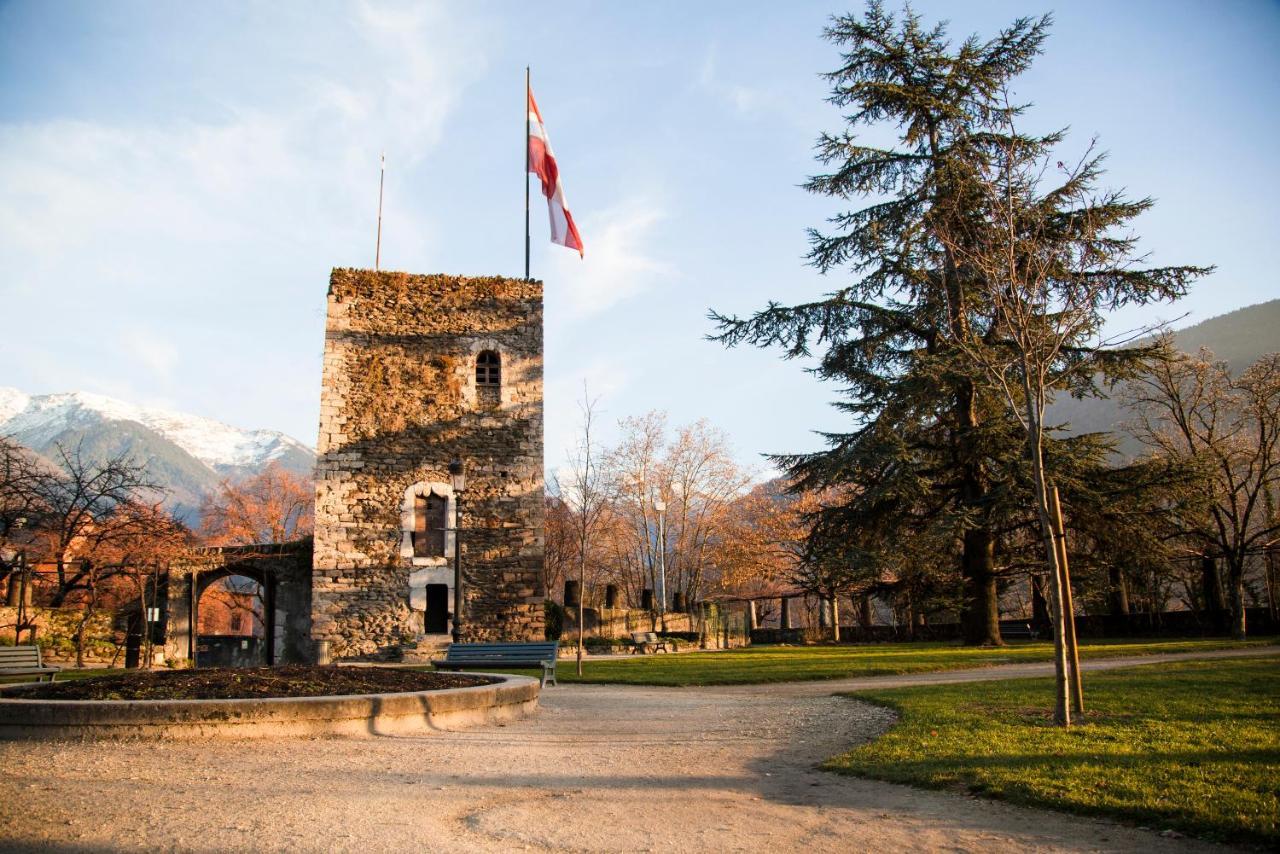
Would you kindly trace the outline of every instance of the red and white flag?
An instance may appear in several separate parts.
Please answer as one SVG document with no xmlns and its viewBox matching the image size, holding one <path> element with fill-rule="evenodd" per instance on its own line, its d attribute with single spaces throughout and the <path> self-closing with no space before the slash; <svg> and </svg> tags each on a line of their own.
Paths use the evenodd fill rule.
<svg viewBox="0 0 1280 854">
<path fill-rule="evenodd" d="M 527 90 L 528 122 L 528 171 L 537 175 L 541 181 L 542 191 L 548 201 L 552 242 L 578 251 L 583 256 L 583 243 L 567 205 L 556 161 L 539 111 L 530 86 Z"/>
</svg>

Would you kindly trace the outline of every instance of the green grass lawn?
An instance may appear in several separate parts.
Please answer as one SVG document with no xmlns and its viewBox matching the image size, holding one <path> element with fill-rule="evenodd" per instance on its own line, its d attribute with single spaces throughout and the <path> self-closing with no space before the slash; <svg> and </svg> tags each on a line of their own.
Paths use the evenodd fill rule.
<svg viewBox="0 0 1280 854">
<path fill-rule="evenodd" d="M 672 686 L 722 685 L 801 681 L 902 674 L 1052 660 L 1051 642 L 1015 642 L 1000 648 L 963 647 L 956 643 L 909 643 L 827 646 L 758 646 L 722 652 L 649 655 L 607 660 L 584 659 L 584 676 L 577 677 L 573 659 L 561 659 L 556 674 L 562 682 Z M 1106 658 L 1255 647 L 1276 643 L 1275 638 L 1240 642 L 1222 639 L 1184 640 L 1097 640 L 1080 647 L 1083 658 Z M 65 670 L 57 678 L 80 678 L 119 671 L 97 669 Z M 510 671 L 528 676 L 533 671 Z M 418 669 L 432 669 L 428 664 Z"/>
<path fill-rule="evenodd" d="M 1215 839 L 1280 846 L 1280 665 L 1274 657 L 1159 664 L 1085 675 L 1086 722 L 1066 732 L 1051 725 L 1052 681 L 1044 678 L 860 692 L 852 696 L 898 709 L 901 721 L 882 738 L 828 761 L 827 770 L 928 787 L 961 789 L 1022 804 L 1111 817 L 1160 830 L 1170 829 Z"/>
<path fill-rule="evenodd" d="M 577 677 L 573 659 L 561 659 L 557 669 L 557 679 L 567 682 L 676 686 L 721 685 L 799 681 L 902 674 L 1052 660 L 1052 644 L 1047 642 L 1015 642 L 1000 648 L 963 647 L 955 643 L 910 643 L 828 646 L 757 646 L 731 651 L 671 655 L 663 654 L 636 656 L 621 660 L 584 660 L 584 676 Z M 1197 639 L 1193 640 L 1135 640 L 1093 641 L 1081 647 L 1082 658 L 1103 658 L 1235 648 L 1274 643 L 1274 640 L 1235 642 L 1223 639 Z"/>
</svg>

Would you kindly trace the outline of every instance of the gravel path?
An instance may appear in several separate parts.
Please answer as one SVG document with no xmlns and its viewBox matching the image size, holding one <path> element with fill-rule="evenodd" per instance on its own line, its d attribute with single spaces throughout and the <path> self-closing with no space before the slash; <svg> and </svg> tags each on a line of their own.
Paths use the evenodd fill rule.
<svg viewBox="0 0 1280 854">
<path fill-rule="evenodd" d="M 887 710 L 830 695 L 833 690 L 900 683 L 902 678 L 722 689 L 671 689 L 572 685 L 545 690 L 537 717 L 500 727 L 419 737 L 183 743 L 0 743 L 0 850 L 120 850 L 253 851 L 259 850 L 442 851 L 788 850 L 1025 851 L 1211 851 L 1214 846 L 1125 827 L 950 794 L 840 777 L 815 770 L 815 763 L 881 732 L 893 721 Z"/>
</svg>

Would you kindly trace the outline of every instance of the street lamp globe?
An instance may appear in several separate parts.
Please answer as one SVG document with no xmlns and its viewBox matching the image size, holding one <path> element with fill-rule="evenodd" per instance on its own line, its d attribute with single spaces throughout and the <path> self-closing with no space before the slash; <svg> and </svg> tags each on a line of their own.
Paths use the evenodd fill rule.
<svg viewBox="0 0 1280 854">
<path fill-rule="evenodd" d="M 465 490 L 466 482 L 465 468 L 463 462 L 459 459 L 455 458 L 449 463 L 448 468 L 454 492 L 461 492 Z"/>
</svg>

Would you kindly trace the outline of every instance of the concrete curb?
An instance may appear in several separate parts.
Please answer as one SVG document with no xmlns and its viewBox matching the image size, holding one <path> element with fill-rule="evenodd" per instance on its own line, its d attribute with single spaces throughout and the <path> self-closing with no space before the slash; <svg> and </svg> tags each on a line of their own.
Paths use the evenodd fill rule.
<svg viewBox="0 0 1280 854">
<path fill-rule="evenodd" d="M 338 735 L 365 737 L 415 735 L 515 720 L 533 713 L 538 706 L 539 680 L 530 677 L 485 675 L 502 681 L 486 685 L 430 691 L 366 695 L 218 700 L 66 701 L 0 698 L 0 740 L 261 738 Z"/>
</svg>

